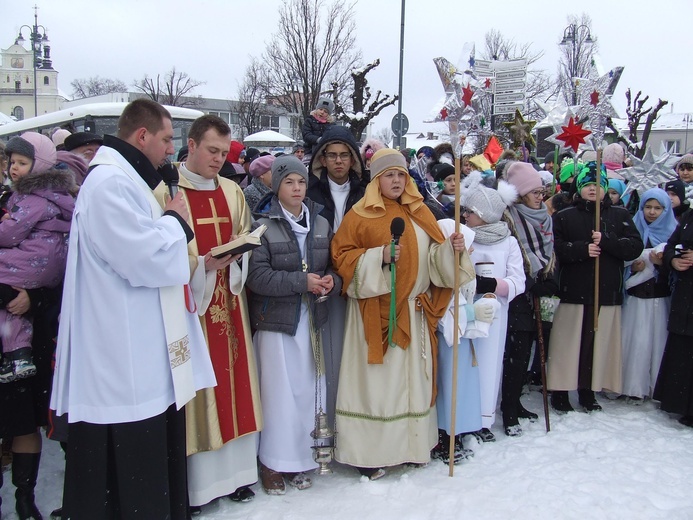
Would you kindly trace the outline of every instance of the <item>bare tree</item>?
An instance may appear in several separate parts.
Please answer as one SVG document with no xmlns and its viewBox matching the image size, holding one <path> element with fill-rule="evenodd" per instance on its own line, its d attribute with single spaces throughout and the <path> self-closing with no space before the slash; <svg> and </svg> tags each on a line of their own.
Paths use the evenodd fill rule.
<svg viewBox="0 0 693 520">
<path fill-rule="evenodd" d="M 134 87 L 142 92 L 150 98 L 164 105 L 186 107 L 197 106 L 200 101 L 200 96 L 194 96 L 193 92 L 195 88 L 206 83 L 192 78 L 185 72 L 177 71 L 175 66 L 164 75 L 162 80 L 161 74 L 157 74 L 155 78 L 146 75 L 141 79 L 133 83 Z"/>
<path fill-rule="evenodd" d="M 360 63 L 361 53 L 355 48 L 356 30 L 354 18 L 354 5 L 340 0 L 283 0 L 279 15 L 279 26 L 261 57 L 269 72 L 268 101 L 282 107 L 296 118 L 304 119 L 315 106 L 321 93 L 332 90 L 331 84 L 337 82 L 340 94 L 350 79 L 350 71 Z"/>
<path fill-rule="evenodd" d="M 614 124 L 611 118 L 607 118 L 607 125 L 616 135 L 618 140 L 626 144 L 632 154 L 639 158 L 643 158 L 649 138 L 653 124 L 657 118 L 661 109 L 668 104 L 668 101 L 659 99 L 655 107 L 643 107 L 649 99 L 647 95 L 641 99 L 641 91 L 638 92 L 633 100 L 630 88 L 626 92 L 627 105 L 626 112 L 628 120 L 629 135 L 626 138 Z M 638 133 L 640 129 L 642 117 L 646 117 L 640 138 L 638 138 Z"/>
<path fill-rule="evenodd" d="M 73 91 L 72 95 L 74 100 L 116 92 L 127 92 L 127 85 L 121 80 L 109 78 L 102 78 L 97 76 L 86 78 L 79 78 L 72 81 L 71 84 Z"/>
<path fill-rule="evenodd" d="M 568 25 L 565 29 L 560 43 L 561 55 L 558 66 L 557 79 L 557 87 L 568 105 L 577 105 L 579 101 L 576 88 L 573 82 L 573 78 L 580 77 L 588 77 L 594 54 L 598 51 L 597 39 L 591 34 L 592 20 L 588 14 L 584 13 L 579 18 L 575 15 L 568 15 Z"/>
<path fill-rule="evenodd" d="M 394 134 L 390 127 L 384 127 L 379 130 L 373 134 L 373 137 L 379 140 L 387 145 L 393 140 Z"/>
<path fill-rule="evenodd" d="M 369 122 L 377 116 L 385 108 L 392 105 L 399 99 L 398 95 L 382 94 L 382 90 L 378 90 L 373 99 L 366 75 L 380 64 L 380 59 L 376 60 L 362 68 L 352 70 L 351 74 L 353 85 L 353 91 L 350 97 L 351 111 L 341 104 L 338 93 L 340 85 L 336 82 L 332 83 L 336 118 L 345 122 L 349 126 L 356 141 L 360 141 L 364 130 L 368 127 Z"/>
<path fill-rule="evenodd" d="M 241 138 L 261 130 L 261 115 L 263 112 L 263 107 L 266 107 L 265 101 L 268 85 L 268 75 L 267 70 L 257 58 L 253 57 L 250 64 L 246 68 L 243 82 L 238 86 L 237 96 L 238 102 L 237 107 L 239 119 Z"/>
</svg>

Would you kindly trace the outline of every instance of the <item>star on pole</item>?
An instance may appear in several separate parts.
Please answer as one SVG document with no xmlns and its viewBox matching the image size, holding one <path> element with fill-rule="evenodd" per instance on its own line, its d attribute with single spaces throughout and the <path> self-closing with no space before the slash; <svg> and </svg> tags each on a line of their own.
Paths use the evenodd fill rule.
<svg viewBox="0 0 693 520">
<path fill-rule="evenodd" d="M 633 166 L 615 171 L 629 181 L 625 194 L 636 191 L 641 195 L 649 189 L 677 178 L 676 173 L 671 166 L 671 162 L 672 154 L 666 151 L 655 157 L 650 147 L 648 147 L 642 160 L 629 153 Z"/>
<path fill-rule="evenodd" d="M 613 117 L 618 115 L 610 101 L 624 67 L 616 67 L 601 76 L 593 78 L 573 78 L 573 83 L 577 91 L 579 102 L 578 119 L 588 118 L 591 131 L 596 145 L 600 146 L 605 134 L 607 117 Z"/>
<path fill-rule="evenodd" d="M 559 145 L 563 149 L 572 149 L 574 153 L 577 153 L 580 147 L 586 143 L 586 139 L 591 133 L 589 130 L 585 129 L 581 123 L 576 123 L 573 117 L 571 116 L 566 126 L 561 126 L 561 130 L 555 133 L 547 139 L 548 141 Z"/>
<path fill-rule="evenodd" d="M 513 141 L 513 145 L 517 148 L 521 147 L 526 142 L 536 147 L 536 143 L 531 133 L 532 130 L 536 124 L 536 121 L 530 120 L 525 120 L 519 109 L 516 108 L 514 118 L 512 121 L 502 123 L 508 128 Z"/>
</svg>

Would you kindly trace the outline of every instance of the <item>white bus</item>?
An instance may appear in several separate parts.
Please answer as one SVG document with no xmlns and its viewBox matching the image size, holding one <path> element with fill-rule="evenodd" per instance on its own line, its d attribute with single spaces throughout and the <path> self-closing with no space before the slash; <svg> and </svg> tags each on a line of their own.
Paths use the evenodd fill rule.
<svg viewBox="0 0 693 520">
<path fill-rule="evenodd" d="M 64 128 L 72 132 L 88 131 L 102 136 L 106 134 L 115 135 L 117 127 L 117 121 L 127 103 L 123 102 L 95 103 L 74 106 L 66 109 L 15 122 L 0 125 L 0 140 L 6 141 L 13 137 L 27 131 L 34 131 L 46 134 L 57 128 Z M 198 110 L 178 107 L 165 106 L 172 116 L 174 136 L 175 153 L 187 143 L 188 131 L 193 121 L 205 113 Z"/>
</svg>

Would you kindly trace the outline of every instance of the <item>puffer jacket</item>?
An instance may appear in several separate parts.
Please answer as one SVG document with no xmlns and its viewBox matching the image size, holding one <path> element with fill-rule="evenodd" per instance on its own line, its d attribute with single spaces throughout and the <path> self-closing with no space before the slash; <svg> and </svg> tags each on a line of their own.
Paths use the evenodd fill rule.
<svg viewBox="0 0 693 520">
<path fill-rule="evenodd" d="M 299 323 L 302 298 L 307 290 L 307 273 L 315 273 L 321 276 L 331 274 L 335 284 L 329 296 L 339 296 L 341 289 L 341 279 L 331 268 L 330 244 L 332 237 L 331 229 L 325 218 L 318 215 L 322 207 L 308 199 L 304 200 L 310 214 L 310 230 L 306 238 L 306 257 L 307 271 L 303 272 L 303 263 L 298 242 L 282 211 L 276 195 L 271 194 L 260 201 L 257 207 L 255 228 L 263 224 L 268 226 L 262 238 L 262 245 L 254 250 L 250 259 L 246 286 L 249 290 L 249 308 L 251 323 L 256 330 L 265 330 L 295 335 Z M 320 328 L 327 320 L 327 307 L 324 303 L 316 304 L 314 295 L 308 295 L 315 326 Z"/>
<path fill-rule="evenodd" d="M 554 214 L 553 218 L 555 251 L 559 263 L 558 283 L 561 302 L 575 304 L 592 304 L 594 297 L 594 282 L 595 260 L 588 255 L 588 249 L 595 223 L 595 203 L 586 201 L 578 196 L 573 206 Z M 640 255 L 644 247 L 641 237 L 632 220 L 630 213 L 624 208 L 612 206 L 606 197 L 602 202 L 600 218 L 602 238 L 600 244 L 601 252 L 599 264 L 599 304 L 604 305 L 622 305 L 624 289 L 623 283 L 624 269 L 624 262 L 634 260 Z"/>
<path fill-rule="evenodd" d="M 73 172 L 66 169 L 52 169 L 42 173 L 32 173 L 16 180 L 13 184 L 13 192 L 8 201 L 6 207 L 8 214 L 0 223 L 0 283 L 31 289 L 42 287 L 56 287 L 61 283 L 64 276 L 68 247 L 67 234 L 70 228 L 77 190 Z"/>
<path fill-rule="evenodd" d="M 306 147 L 310 147 L 311 152 L 314 153 L 321 141 L 324 134 L 327 129 L 334 125 L 334 123 L 328 122 L 319 122 L 313 115 L 309 115 L 304 121 L 302 128 L 302 136 Z"/>
</svg>

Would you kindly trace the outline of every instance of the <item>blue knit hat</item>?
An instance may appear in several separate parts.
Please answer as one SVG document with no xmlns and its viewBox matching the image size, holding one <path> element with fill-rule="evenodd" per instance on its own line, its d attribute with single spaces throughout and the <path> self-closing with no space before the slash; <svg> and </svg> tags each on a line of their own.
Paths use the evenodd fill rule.
<svg viewBox="0 0 693 520">
<path fill-rule="evenodd" d="M 597 167 L 596 162 L 591 161 L 583 165 L 578 175 L 576 181 L 577 190 L 579 191 L 586 186 L 590 184 L 597 184 Z M 608 188 L 608 179 L 605 166 L 601 164 L 601 169 L 600 182 L 602 189 L 607 190 Z"/>
</svg>

